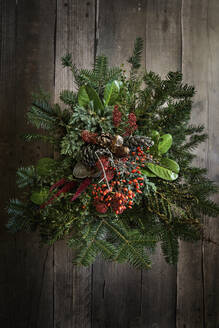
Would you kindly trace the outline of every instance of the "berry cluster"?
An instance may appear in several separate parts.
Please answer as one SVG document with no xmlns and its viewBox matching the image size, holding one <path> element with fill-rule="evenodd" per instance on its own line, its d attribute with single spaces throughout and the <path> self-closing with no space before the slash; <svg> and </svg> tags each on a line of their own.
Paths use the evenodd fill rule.
<svg viewBox="0 0 219 328">
<path fill-rule="evenodd" d="M 129 157 L 123 159 L 117 162 L 114 162 L 114 167 L 110 166 L 108 158 L 101 158 L 102 166 L 99 161 L 97 164 L 98 168 L 104 168 L 108 183 L 107 185 L 104 180 L 101 184 L 92 184 L 92 192 L 94 199 L 94 205 L 98 213 L 106 213 L 109 207 L 118 215 L 122 213 L 125 209 L 132 208 L 139 196 L 143 193 L 141 189 L 144 187 L 144 179 L 145 179 L 140 170 L 140 168 L 144 166 L 144 162 L 149 160 L 150 158 L 140 147 L 136 147 L 136 152 L 132 152 Z"/>
<path fill-rule="evenodd" d="M 143 187 L 144 183 L 144 178 L 138 173 L 139 176 L 133 179 L 128 181 L 124 179 L 120 180 L 114 180 L 109 184 L 110 188 L 109 190 L 106 183 L 100 184 L 102 185 L 94 184 L 92 185 L 93 189 L 92 192 L 94 199 L 94 204 L 97 211 L 101 213 L 106 213 L 106 212 L 110 206 L 116 214 L 121 214 L 125 210 L 132 207 L 134 205 L 134 201 L 138 194 L 142 194 L 141 188 Z"/>
<path fill-rule="evenodd" d="M 145 165 L 144 162 L 147 162 L 152 160 L 153 156 L 145 153 L 142 149 L 141 147 L 137 147 L 136 150 L 137 151 L 131 152 L 130 156 L 131 155 L 133 157 L 133 161 L 130 163 L 133 164 L 133 165 L 137 163 L 142 167 L 146 166 Z M 147 147 L 147 150 L 151 149 L 149 148 L 151 147 Z"/>
<path fill-rule="evenodd" d="M 136 131 L 138 127 L 136 121 L 137 123 L 137 119 L 136 116 L 132 111 L 130 114 L 129 112 L 128 121 L 128 127 L 127 127 L 125 132 L 125 136 L 128 136 L 134 133 L 135 129 Z"/>
<path fill-rule="evenodd" d="M 122 118 L 122 113 L 119 111 L 118 106 L 119 105 L 115 105 L 114 107 L 113 114 L 113 123 L 116 128 L 120 125 Z"/>
</svg>

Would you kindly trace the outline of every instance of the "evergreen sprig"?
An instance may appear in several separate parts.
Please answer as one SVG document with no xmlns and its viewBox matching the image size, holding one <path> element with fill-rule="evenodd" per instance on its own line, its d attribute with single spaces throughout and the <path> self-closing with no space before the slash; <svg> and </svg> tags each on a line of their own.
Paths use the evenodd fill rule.
<svg viewBox="0 0 219 328">
<path fill-rule="evenodd" d="M 134 70 L 139 69 L 141 65 L 140 60 L 141 62 L 141 57 L 143 49 L 143 39 L 139 37 L 137 37 L 135 42 L 132 56 L 130 57 L 128 61 L 131 65 L 131 69 Z"/>
</svg>

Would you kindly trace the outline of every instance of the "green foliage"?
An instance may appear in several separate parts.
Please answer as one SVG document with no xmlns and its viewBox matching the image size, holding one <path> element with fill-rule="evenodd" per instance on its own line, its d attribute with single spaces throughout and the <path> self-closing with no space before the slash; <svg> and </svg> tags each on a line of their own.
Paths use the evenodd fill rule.
<svg viewBox="0 0 219 328">
<path fill-rule="evenodd" d="M 171 158 L 162 158 L 160 162 L 161 166 L 162 166 L 172 171 L 177 174 L 179 173 L 180 169 L 179 165 L 175 161 L 170 159 Z"/>
<path fill-rule="evenodd" d="M 39 128 L 47 129 L 48 130 L 54 128 L 56 125 L 56 117 L 54 111 L 46 101 L 40 100 L 39 101 L 35 100 L 32 105 L 31 109 L 27 112 L 28 121 L 32 124 Z"/>
<path fill-rule="evenodd" d="M 32 228 L 30 220 L 28 220 L 28 213 L 27 204 L 24 203 L 17 199 L 11 199 L 7 209 L 9 218 L 8 222 L 6 226 L 11 232 L 15 233 L 23 230 L 30 231 Z"/>
<path fill-rule="evenodd" d="M 106 259 L 110 261 L 127 262 L 137 268 L 150 268 L 150 261 L 145 251 L 145 244 L 148 242 L 137 229 L 128 229 L 124 225 L 122 221 L 118 220 L 116 221 L 109 218 L 99 219 L 101 220 L 96 220 L 93 224 L 85 227 L 85 230 L 81 230 L 82 237 L 81 235 L 82 240 L 80 246 L 80 251 L 75 261 L 76 264 L 88 265 L 92 263 L 98 254 L 101 254 Z M 74 245 L 76 241 L 70 239 L 70 246 Z M 116 240 L 116 247 L 111 241 Z M 108 236 L 106 241 L 104 237 L 103 239 L 104 234 Z M 154 245 L 155 241 L 150 242 Z"/>
<path fill-rule="evenodd" d="M 159 154 L 164 154 L 169 150 L 172 145 L 172 135 L 170 134 L 164 134 L 166 135 L 162 135 L 159 140 L 158 146 L 158 150 Z"/>
<path fill-rule="evenodd" d="M 110 105 L 116 104 L 115 103 L 119 96 L 120 88 L 123 82 L 114 80 L 106 85 L 104 92 L 104 102 L 105 106 Z"/>
<path fill-rule="evenodd" d="M 60 95 L 60 100 L 61 100 L 67 105 L 71 106 L 72 110 L 76 104 L 77 106 L 77 93 L 75 93 L 72 91 L 67 90 L 63 90 Z"/>
<path fill-rule="evenodd" d="M 45 157 L 46 158 L 41 158 L 37 163 L 36 167 L 36 171 L 39 176 L 46 176 L 52 173 L 52 172 L 55 168 L 56 164 L 55 160 L 51 158 Z"/>
<path fill-rule="evenodd" d="M 160 178 L 165 179 L 163 180 L 173 181 L 177 179 L 178 178 L 178 174 L 177 174 L 171 170 L 168 169 L 159 165 L 151 163 L 148 163 L 147 166 L 148 169 L 154 174 Z"/>
<path fill-rule="evenodd" d="M 33 186 L 35 182 L 36 176 L 36 174 L 34 166 L 31 166 L 27 167 L 20 167 L 17 171 L 17 186 L 20 188 L 24 188 L 28 186 Z"/>
<path fill-rule="evenodd" d="M 183 83 L 181 72 L 171 72 L 163 79 L 153 72 L 146 72 L 143 76 L 137 75 L 143 49 L 142 39 L 138 38 L 135 43 L 133 53 L 129 60 L 131 70 L 129 78 L 119 67 L 110 68 L 106 56 L 97 56 L 93 69 L 79 69 L 73 64 L 71 54 L 62 57 L 63 66 L 70 68 L 77 88 L 76 92 L 65 90 L 61 92 L 60 98 L 67 107 L 63 110 L 57 105 L 51 105 L 48 96 L 42 93 L 34 96 L 33 103 L 27 114 L 28 122 L 37 128 L 45 130 L 45 134 L 26 134 L 23 138 L 27 141 L 43 141 L 53 145 L 59 156 L 56 160 L 47 157 L 39 160 L 36 165 L 17 169 L 17 184 L 20 189 L 24 189 L 20 196 L 22 200 L 11 200 L 8 209 L 9 219 L 7 227 L 12 232 L 23 230 L 38 230 L 43 242 L 51 244 L 61 239 L 68 237 L 69 246 L 77 250 L 76 264 L 90 265 L 100 253 L 107 261 L 127 262 L 137 268 L 150 268 L 150 255 L 160 241 L 164 256 L 168 263 L 176 264 L 178 256 L 178 240 L 195 241 L 202 237 L 202 215 L 216 217 L 219 213 L 219 207 L 211 198 L 218 190 L 217 186 L 208 179 L 206 169 L 194 167 L 192 162 L 196 156 L 192 151 L 207 138 L 203 127 L 189 124 L 192 107 L 192 98 L 195 92 L 194 87 Z M 82 181 L 74 177 L 73 172 L 76 163 L 81 160 L 82 148 L 85 144 L 81 136 L 82 131 L 86 130 L 99 134 L 123 134 L 128 124 L 128 119 L 131 112 L 136 115 L 138 129 L 132 135 L 151 136 L 155 145 L 146 151 L 147 159 L 141 170 L 143 180 L 142 194 L 137 196 L 134 206 L 118 215 L 112 211 L 102 215 L 95 210 L 92 192 L 92 183 L 74 202 L 70 201 Z M 117 129 L 113 124 L 113 111 L 116 104 L 122 116 L 120 125 Z M 76 182 L 68 191 L 58 192 L 72 181 Z M 52 199 L 51 203 L 43 206 L 48 199 Z M 97 178 L 91 181 L 101 183 Z M 60 185 L 53 185 L 62 180 Z M 129 180 L 134 179 L 131 173 Z"/>
<path fill-rule="evenodd" d="M 72 60 L 71 55 L 67 54 L 66 56 L 62 58 L 62 62 L 63 66 L 71 68 L 74 78 L 76 84 L 78 88 L 84 85 L 89 85 L 96 90 L 98 94 L 102 96 L 106 85 L 111 82 L 115 80 L 120 80 L 122 77 L 121 68 L 116 67 L 109 68 L 108 63 L 108 59 L 104 56 L 99 56 L 96 58 L 94 66 L 92 70 L 86 69 L 77 69 L 75 65 L 72 64 Z"/>
<path fill-rule="evenodd" d="M 128 61 L 131 65 L 131 67 L 134 71 L 134 69 L 139 69 L 141 65 L 140 63 L 142 51 L 143 51 L 143 39 L 139 37 L 138 37 L 135 42 L 132 56 L 130 57 Z"/>
<path fill-rule="evenodd" d="M 104 108 L 102 103 L 96 91 L 91 86 L 87 85 L 86 86 L 82 86 L 79 90 L 78 95 L 78 102 L 81 107 L 85 107 L 89 105 L 90 102 L 92 102 L 95 112 L 102 112 Z"/>
<path fill-rule="evenodd" d="M 27 133 L 29 134 L 24 134 L 21 136 L 24 141 L 29 142 L 37 142 L 42 141 L 47 143 L 51 143 L 51 144 L 55 143 L 55 139 L 51 136 L 49 136 L 38 134 L 31 134 Z"/>
<path fill-rule="evenodd" d="M 72 57 L 70 53 L 67 53 L 66 55 L 61 58 L 62 64 L 64 67 L 72 67 Z"/>
<path fill-rule="evenodd" d="M 49 195 L 49 190 L 48 188 L 44 188 L 39 191 L 35 191 L 31 194 L 30 199 L 34 204 L 39 205 L 43 204 L 47 199 Z"/>
<path fill-rule="evenodd" d="M 163 232 L 163 240 L 161 244 L 161 247 L 165 258 L 168 263 L 172 264 L 176 264 L 178 259 L 178 250 L 179 248 L 178 241 L 177 237 L 172 232 L 168 230 Z"/>
</svg>

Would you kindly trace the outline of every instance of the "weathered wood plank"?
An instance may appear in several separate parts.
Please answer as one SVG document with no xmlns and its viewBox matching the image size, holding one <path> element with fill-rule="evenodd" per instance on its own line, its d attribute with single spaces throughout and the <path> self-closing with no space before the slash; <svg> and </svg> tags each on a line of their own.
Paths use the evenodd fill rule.
<svg viewBox="0 0 219 328">
<path fill-rule="evenodd" d="M 98 260 L 93 267 L 93 299 L 92 322 L 93 328 L 107 328 L 115 327 L 119 328 L 134 327 L 139 327 L 141 310 L 141 271 L 137 271 L 127 265 L 108 263 Z M 127 58 L 131 55 L 135 39 L 140 36 L 145 40 L 145 1 L 135 1 L 129 0 L 109 1 L 101 0 L 99 4 L 97 22 L 97 54 L 104 54 L 108 56 L 110 65 L 116 65 L 120 66 L 123 62 L 127 68 Z M 143 54 L 142 62 L 144 68 L 145 58 Z"/>
<path fill-rule="evenodd" d="M 156 1 L 147 0 L 146 15 L 146 64 L 147 70 L 151 70 L 165 76 L 170 70 L 174 71 L 181 69 L 181 27 L 180 20 L 181 0 L 171 1 L 173 0 L 154 0 Z"/>
<path fill-rule="evenodd" d="M 16 13 L 16 4 L 15 0 L 6 0 L 0 2 L 0 150 L 1 154 L 0 159 L 0 201 L 0 260 L 0 296 L 0 326 L 8 328 L 13 326 L 13 312 L 12 301 L 14 297 L 13 287 L 11 283 L 15 277 L 12 269 L 11 271 L 11 263 L 14 263 L 13 238 L 6 233 L 4 226 L 7 220 L 5 209 L 8 198 L 14 196 L 15 158 L 15 153 L 12 151 L 15 138 L 15 57 Z"/>
<path fill-rule="evenodd" d="M 16 154 L 12 151 L 15 137 L 15 115 L 16 85 L 15 78 L 16 80 L 15 67 L 15 52 L 16 18 L 16 4 L 14 0 L 9 1 L 1 1 L 0 4 L 0 59 L 0 104 L 1 108 L 0 115 L 0 150 L 1 154 L 0 159 L 0 168 L 2 173 L 0 177 L 1 186 L 5 186 L 0 191 L 1 192 L 0 197 L 2 206 L 1 209 L 1 218 L 3 223 L 3 218 L 6 219 L 5 212 L 3 206 L 13 191 L 14 184 L 15 166 L 14 160 Z M 1 240 L 3 239 L 4 227 L 1 225 L 0 229 L 1 233 Z"/>
<path fill-rule="evenodd" d="M 88 1 L 80 0 L 71 1 L 65 0 L 66 1 L 57 0 L 57 18 L 56 41 L 56 56 L 55 79 L 55 99 L 58 103 L 60 91 L 67 89 L 73 90 L 74 88 L 72 73 L 68 69 L 64 69 L 61 65 L 61 57 L 68 52 L 72 54 L 74 63 L 79 67 L 83 66 L 89 68 L 93 65 L 94 59 L 95 23 L 95 0 Z M 73 267 L 72 260 L 74 256 L 74 252 L 67 247 L 65 240 L 55 245 L 55 260 L 54 311 L 54 328 L 70 328 L 74 327 L 81 328 L 89 328 L 91 324 L 91 267 L 85 268 Z"/>
<path fill-rule="evenodd" d="M 181 1 L 161 0 L 151 1 L 147 1 L 146 16 L 146 66 L 147 70 L 151 70 L 159 73 L 163 77 L 170 71 L 181 70 L 181 32 L 180 19 Z M 176 268 L 167 264 L 164 259 L 161 250 L 159 245 L 153 258 L 152 270 L 143 272 L 142 311 L 142 321 L 148 328 L 157 327 L 168 328 L 175 327 L 176 290 Z"/>
<path fill-rule="evenodd" d="M 43 155 L 52 155 L 52 149 L 48 150 L 45 146 L 40 144 L 36 147 L 22 143 L 18 135 L 25 132 L 32 127 L 26 126 L 24 122 L 24 117 L 31 100 L 31 93 L 41 88 L 51 94 L 53 99 L 54 58 L 54 41 L 55 15 L 55 0 L 34 0 L 32 1 L 17 1 L 17 8 L 16 64 L 16 81 L 17 85 L 16 96 L 16 123 L 17 139 L 16 143 L 17 153 L 17 161 L 18 165 L 27 165 L 34 162 Z M 22 235 L 17 237 L 16 247 L 17 267 L 18 271 L 16 277 L 18 289 L 16 293 L 17 305 L 17 327 L 27 326 L 42 327 L 53 327 L 53 249 L 46 247 L 39 249 L 38 239 L 33 236 L 25 237 Z"/>
<path fill-rule="evenodd" d="M 184 81 L 195 85 L 197 92 L 195 97 L 191 121 L 196 124 L 204 124 L 208 130 L 208 84 L 207 80 L 209 75 L 209 68 L 208 63 L 209 49 L 208 44 L 209 40 L 208 31 L 208 9 L 207 11 L 208 2 L 203 0 L 197 1 L 183 0 L 182 11 L 182 71 L 184 75 Z M 180 259 L 178 264 L 177 287 L 177 327 L 181 328 L 186 327 L 206 327 L 204 321 L 204 301 L 203 297 L 204 293 L 203 278 L 203 264 L 202 243 L 191 244 L 182 242 L 180 249 Z M 195 164 L 201 167 L 206 167 L 207 161 L 207 156 L 208 142 L 204 142 L 197 150 L 198 157 Z"/>
<path fill-rule="evenodd" d="M 209 138 L 208 139 L 207 164 L 210 178 L 219 184 L 219 175 L 218 171 L 219 155 L 219 114 L 218 116 L 219 98 L 218 88 L 219 82 L 219 65 L 218 61 L 219 45 L 219 3 L 217 0 L 213 0 L 208 2 L 206 10 L 207 10 L 207 35 L 208 39 L 206 41 L 208 49 L 208 55 L 205 59 L 206 66 L 208 64 L 207 87 L 207 95 L 208 129 Z M 208 238 L 216 243 L 204 243 L 203 254 L 204 293 L 205 319 L 204 326 L 207 328 L 219 327 L 219 274 L 219 224 L 218 219 L 212 219 L 206 218 L 205 223 L 206 229 L 205 233 Z M 219 202 L 219 195 L 214 197 L 215 201 Z"/>
<path fill-rule="evenodd" d="M 4 179 L 8 176 L 8 182 L 4 185 L 10 184 L 10 176 L 13 168 L 13 178 L 15 182 L 15 167 L 30 164 L 46 152 L 39 145 L 37 149 L 26 145 L 21 141 L 19 135 L 32 128 L 26 126 L 24 117 L 31 98 L 31 92 L 37 90 L 40 86 L 51 92 L 53 82 L 54 60 L 54 51 L 53 42 L 55 9 L 53 0 L 46 1 L 12 1 L 2 2 L 9 8 L 7 25 L 5 27 L 6 34 L 5 45 L 6 49 L 5 54 L 9 54 L 8 58 L 2 62 L 2 68 L 5 73 L 4 80 L 13 81 L 12 85 L 6 82 L 6 90 L 4 102 L 0 112 L 4 114 L 3 131 L 9 138 L 8 152 L 12 158 L 5 157 Z M 14 239 L 13 243 L 7 243 L 7 251 L 2 258 L 6 274 L 4 283 L 9 290 L 8 294 L 4 289 L 3 300 L 8 308 L 3 316 L 4 327 L 53 327 L 53 252 L 46 247 L 39 249 L 38 240 L 35 236 L 27 236 L 19 233 Z M 5 191 L 1 183 L 2 192 Z M 14 187 L 10 190 L 14 192 Z M 12 237 L 7 236 L 8 240 Z"/>
</svg>

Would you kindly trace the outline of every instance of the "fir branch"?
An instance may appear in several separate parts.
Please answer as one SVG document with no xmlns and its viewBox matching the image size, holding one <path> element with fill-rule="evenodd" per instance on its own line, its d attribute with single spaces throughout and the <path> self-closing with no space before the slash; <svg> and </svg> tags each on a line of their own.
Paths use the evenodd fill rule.
<svg viewBox="0 0 219 328">
<path fill-rule="evenodd" d="M 55 139 L 53 137 L 44 135 L 37 134 L 33 134 L 27 133 L 29 134 L 25 134 L 21 135 L 21 138 L 27 142 L 37 142 L 41 141 L 51 143 L 51 144 L 55 143 Z"/>
<path fill-rule="evenodd" d="M 23 230 L 28 231 L 32 230 L 32 226 L 31 221 L 27 219 L 27 204 L 25 204 L 19 200 L 17 199 L 11 199 L 9 205 L 7 209 L 9 218 L 7 225 L 6 226 L 6 227 L 10 232 L 15 233 Z"/>
<path fill-rule="evenodd" d="M 28 186 L 33 186 L 36 178 L 36 172 L 34 166 L 30 166 L 28 167 L 22 167 L 17 170 L 17 186 L 20 188 L 24 188 Z"/>
<path fill-rule="evenodd" d="M 176 264 L 178 259 L 179 246 L 177 237 L 174 235 L 173 231 L 168 230 L 164 230 L 162 237 L 162 241 L 161 246 L 163 253 L 164 256 L 167 262 L 171 264 Z"/>
<path fill-rule="evenodd" d="M 73 109 L 74 105 L 75 107 L 77 103 L 77 93 L 75 93 L 72 91 L 67 90 L 63 90 L 60 94 L 60 99 L 67 105 L 71 106 Z"/>
<path fill-rule="evenodd" d="M 72 55 L 69 53 L 66 54 L 66 55 L 61 58 L 62 65 L 65 67 L 72 67 Z"/>
<path fill-rule="evenodd" d="M 56 124 L 56 117 L 52 109 L 47 102 L 39 101 L 35 101 L 30 109 L 27 113 L 28 122 L 34 125 L 38 128 L 42 128 L 47 130 L 55 128 Z"/>
<path fill-rule="evenodd" d="M 141 37 L 137 37 L 135 42 L 132 56 L 128 59 L 128 61 L 131 65 L 131 71 L 136 70 L 140 68 L 141 64 L 140 64 L 142 52 L 143 50 L 143 39 Z"/>
</svg>

